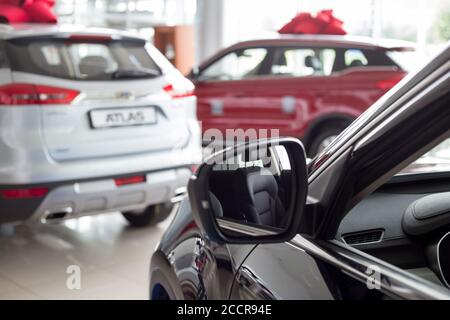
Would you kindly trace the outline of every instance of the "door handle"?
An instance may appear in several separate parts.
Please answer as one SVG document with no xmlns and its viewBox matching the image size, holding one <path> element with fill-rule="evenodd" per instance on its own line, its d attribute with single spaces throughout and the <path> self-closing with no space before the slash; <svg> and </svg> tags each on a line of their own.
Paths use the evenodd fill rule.
<svg viewBox="0 0 450 320">
<path fill-rule="evenodd" d="M 223 115 L 224 113 L 224 104 L 223 100 L 217 99 L 212 99 L 210 102 L 211 111 L 211 115 L 217 116 L 218 115 Z"/>
</svg>

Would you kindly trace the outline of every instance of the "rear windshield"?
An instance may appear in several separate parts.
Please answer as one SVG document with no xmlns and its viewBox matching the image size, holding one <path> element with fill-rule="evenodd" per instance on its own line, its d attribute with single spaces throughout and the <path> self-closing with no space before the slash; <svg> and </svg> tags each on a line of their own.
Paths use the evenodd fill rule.
<svg viewBox="0 0 450 320">
<path fill-rule="evenodd" d="M 12 70 L 67 79 L 82 80 L 116 80 L 128 78 L 152 78 L 162 74 L 161 70 L 146 50 L 144 41 L 134 40 L 113 40 L 104 42 L 82 41 L 71 42 L 66 39 L 53 39 L 14 39 L 7 42 L 6 47 L 9 63 Z"/>
</svg>

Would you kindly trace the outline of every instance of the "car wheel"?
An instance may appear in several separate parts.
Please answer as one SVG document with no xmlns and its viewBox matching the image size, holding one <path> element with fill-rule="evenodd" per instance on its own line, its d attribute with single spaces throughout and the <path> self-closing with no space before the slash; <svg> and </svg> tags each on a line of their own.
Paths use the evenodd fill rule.
<svg viewBox="0 0 450 320">
<path fill-rule="evenodd" d="M 316 135 L 312 140 L 308 149 L 308 155 L 311 159 L 321 152 L 340 134 L 345 128 L 344 126 L 332 126 L 319 131 Z"/>
<path fill-rule="evenodd" d="M 173 208 L 173 203 L 164 203 L 148 206 L 144 211 L 135 211 L 121 212 L 130 225 L 134 227 L 143 227 L 153 225 L 166 219 L 170 214 Z"/>
</svg>

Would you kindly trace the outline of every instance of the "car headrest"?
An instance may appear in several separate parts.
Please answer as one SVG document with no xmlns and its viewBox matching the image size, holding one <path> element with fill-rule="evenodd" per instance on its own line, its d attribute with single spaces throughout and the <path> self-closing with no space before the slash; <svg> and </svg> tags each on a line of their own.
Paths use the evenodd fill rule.
<svg viewBox="0 0 450 320">
<path fill-rule="evenodd" d="M 241 168 L 236 171 L 235 187 L 242 200 L 254 202 L 254 194 L 264 191 L 268 193 L 271 197 L 276 197 L 278 192 L 278 185 L 275 179 L 272 174 L 268 169 L 256 167 L 250 168 Z"/>
<path fill-rule="evenodd" d="M 357 67 L 362 66 L 364 65 L 362 61 L 357 59 L 353 60 L 350 64 L 349 67 Z"/>
<path fill-rule="evenodd" d="M 108 63 L 107 59 L 102 56 L 98 56 L 90 55 L 92 56 L 87 56 L 81 59 L 79 65 L 79 69 L 81 73 L 88 76 L 92 76 L 104 73 L 107 69 L 108 67 Z"/>
<path fill-rule="evenodd" d="M 305 57 L 305 61 L 304 63 L 306 67 L 309 67 L 315 70 L 320 70 L 320 62 L 315 56 L 309 55 Z"/>
</svg>

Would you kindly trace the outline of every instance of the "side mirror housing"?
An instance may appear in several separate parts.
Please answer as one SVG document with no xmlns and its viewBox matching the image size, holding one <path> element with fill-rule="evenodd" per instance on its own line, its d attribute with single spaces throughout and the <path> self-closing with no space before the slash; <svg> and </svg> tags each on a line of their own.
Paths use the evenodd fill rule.
<svg viewBox="0 0 450 320">
<path fill-rule="evenodd" d="M 198 66 L 194 66 L 191 70 L 187 76 L 191 81 L 193 81 L 197 80 L 198 77 L 200 73 L 200 70 Z"/>
<path fill-rule="evenodd" d="M 306 159 L 304 148 L 302 144 L 298 139 L 290 138 L 280 138 L 255 141 L 228 148 L 214 154 L 199 167 L 188 183 L 188 192 L 195 221 L 206 235 L 211 239 L 219 243 L 231 243 L 242 244 L 283 242 L 291 239 L 298 233 L 300 222 L 305 211 L 308 185 Z"/>
</svg>

